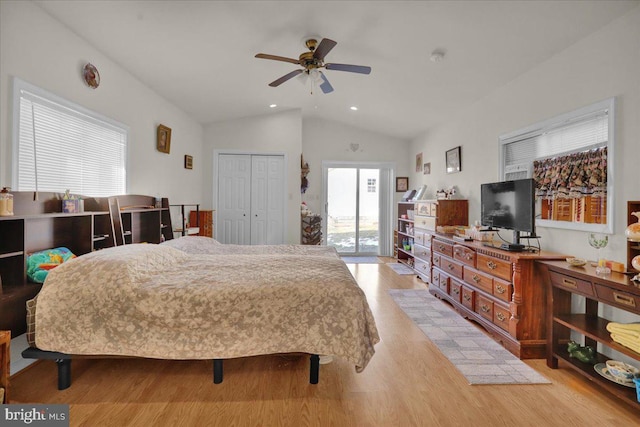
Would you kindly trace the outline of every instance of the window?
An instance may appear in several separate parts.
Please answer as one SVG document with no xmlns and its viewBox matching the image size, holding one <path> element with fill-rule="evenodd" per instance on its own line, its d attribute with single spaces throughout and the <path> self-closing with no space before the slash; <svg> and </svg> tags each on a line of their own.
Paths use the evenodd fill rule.
<svg viewBox="0 0 640 427">
<path fill-rule="evenodd" d="M 511 180 L 532 177 L 536 180 L 537 214 L 537 225 L 588 231 L 612 233 L 613 229 L 612 217 L 613 175 L 607 158 L 613 158 L 614 99 L 612 98 L 572 112 L 565 114 L 500 137 L 501 175 L 504 180 Z"/>
<path fill-rule="evenodd" d="M 376 179 L 370 179 L 367 179 L 367 192 L 371 193 L 375 193 L 376 191 Z"/>
<path fill-rule="evenodd" d="M 128 130 L 126 126 L 109 119 L 16 78 L 14 82 L 14 139 L 13 180 L 14 188 L 19 191 L 39 191 L 62 192 L 68 189 L 71 193 L 97 197 L 101 197 L 126 193 L 126 159 Z"/>
</svg>

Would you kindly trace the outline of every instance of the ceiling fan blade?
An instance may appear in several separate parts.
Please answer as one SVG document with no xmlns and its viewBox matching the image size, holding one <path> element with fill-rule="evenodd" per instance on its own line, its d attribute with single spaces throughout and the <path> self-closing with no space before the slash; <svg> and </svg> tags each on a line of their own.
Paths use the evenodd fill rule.
<svg viewBox="0 0 640 427">
<path fill-rule="evenodd" d="M 337 42 L 330 39 L 324 38 L 316 48 L 313 55 L 314 59 L 323 60 L 326 55 L 336 46 Z"/>
<path fill-rule="evenodd" d="M 345 64 L 325 64 L 325 68 L 329 70 L 334 70 L 351 72 L 363 74 L 370 74 L 371 70 L 371 67 Z"/>
<path fill-rule="evenodd" d="M 259 53 L 255 55 L 255 58 L 266 59 L 274 60 L 293 63 L 294 64 L 299 64 L 300 62 L 298 59 L 288 58 L 280 56 Z"/>
<path fill-rule="evenodd" d="M 323 83 L 319 85 L 319 87 L 322 91 L 325 94 L 333 92 L 334 90 L 324 74 L 321 72 L 319 72 L 321 77 L 323 81 Z"/>
<path fill-rule="evenodd" d="M 283 76 L 269 84 L 269 86 L 274 87 L 276 87 L 285 82 L 298 75 L 304 71 L 304 70 L 300 69 L 298 69 Z"/>
</svg>

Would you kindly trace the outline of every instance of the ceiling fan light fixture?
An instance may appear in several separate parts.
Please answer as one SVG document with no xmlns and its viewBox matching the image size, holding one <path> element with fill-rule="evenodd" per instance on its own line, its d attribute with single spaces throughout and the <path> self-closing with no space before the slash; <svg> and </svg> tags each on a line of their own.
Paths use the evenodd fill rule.
<svg viewBox="0 0 640 427">
<path fill-rule="evenodd" d="M 352 106 L 351 105 L 350 110 L 354 111 L 358 111 L 358 107 L 356 106 Z"/>
<path fill-rule="evenodd" d="M 269 107 L 272 108 L 276 108 L 277 106 L 277 104 L 270 104 Z"/>
</svg>

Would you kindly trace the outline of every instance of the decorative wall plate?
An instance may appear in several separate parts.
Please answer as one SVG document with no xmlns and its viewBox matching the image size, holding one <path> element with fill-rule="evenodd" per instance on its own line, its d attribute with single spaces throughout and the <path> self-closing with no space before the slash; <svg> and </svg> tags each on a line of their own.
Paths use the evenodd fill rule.
<svg viewBox="0 0 640 427">
<path fill-rule="evenodd" d="M 100 76 L 98 71 L 96 67 L 90 63 L 87 63 L 83 69 L 83 76 L 85 81 L 88 86 L 94 89 L 98 87 L 100 83 Z"/>
</svg>

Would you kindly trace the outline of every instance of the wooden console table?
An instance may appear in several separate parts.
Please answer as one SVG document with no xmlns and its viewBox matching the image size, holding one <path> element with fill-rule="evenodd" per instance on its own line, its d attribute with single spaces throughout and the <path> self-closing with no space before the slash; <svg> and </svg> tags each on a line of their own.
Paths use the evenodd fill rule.
<svg viewBox="0 0 640 427">
<path fill-rule="evenodd" d="M 558 367 L 558 360 L 562 360 L 568 366 L 611 393 L 640 410 L 640 404 L 637 400 L 635 388 L 626 387 L 613 382 L 603 377 L 595 371 L 594 366 L 569 357 L 567 346 L 572 331 L 584 335 L 585 343 L 596 350 L 598 343 L 627 356 L 640 361 L 640 354 L 613 341 L 606 329 L 609 320 L 598 316 L 598 305 L 603 304 L 640 315 L 640 284 L 630 280 L 632 276 L 614 272 L 605 276 L 595 274 L 595 267 L 588 265 L 581 267 L 573 267 L 562 261 L 542 261 L 538 263 L 547 270 L 546 279 L 549 297 L 547 301 L 548 322 L 547 355 L 547 365 L 554 370 Z M 571 295 L 579 295 L 586 298 L 586 305 L 584 313 L 573 313 L 571 307 Z M 610 358 L 598 353 L 596 362 L 603 363 Z"/>
</svg>

